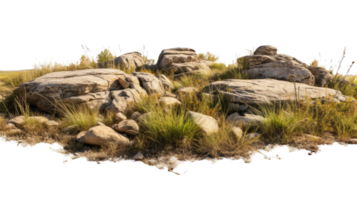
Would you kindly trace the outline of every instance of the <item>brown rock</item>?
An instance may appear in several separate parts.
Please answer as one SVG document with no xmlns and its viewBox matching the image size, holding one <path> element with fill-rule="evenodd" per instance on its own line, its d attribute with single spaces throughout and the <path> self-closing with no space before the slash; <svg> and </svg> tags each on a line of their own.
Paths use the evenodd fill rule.
<svg viewBox="0 0 357 200">
<path fill-rule="evenodd" d="M 127 119 L 127 118 L 124 114 L 119 112 L 119 114 L 118 112 L 115 116 L 115 120 L 116 122 L 120 122 Z"/>
<path fill-rule="evenodd" d="M 153 75 L 153 74 L 142 72 L 133 72 L 132 75 L 136 76 L 139 80 L 140 81 L 140 85 L 145 89 L 148 94 L 155 94 L 164 95 L 165 91 L 164 87 L 160 80 Z"/>
<path fill-rule="evenodd" d="M 115 124 L 113 127 L 113 129 L 118 131 L 121 132 L 125 133 L 129 135 L 138 135 L 139 133 L 139 127 L 137 123 L 133 120 L 124 120 L 118 124 Z"/>
<path fill-rule="evenodd" d="M 131 52 L 122 55 L 114 59 L 104 62 L 98 63 L 98 68 L 119 68 L 123 70 L 126 69 L 134 69 L 137 67 L 143 66 L 144 64 L 144 62 L 141 53 L 137 52 Z"/>
<path fill-rule="evenodd" d="M 125 88 L 129 88 L 130 84 L 126 81 L 123 79 L 119 77 L 118 79 L 119 83 L 122 87 L 122 88 L 127 89 Z"/>
<path fill-rule="evenodd" d="M 88 130 L 85 134 L 82 132 L 79 134 L 77 136 L 78 141 L 88 144 L 93 145 L 97 145 L 99 146 L 107 143 L 114 142 L 120 143 L 123 145 L 129 145 L 129 140 L 123 136 L 119 134 L 109 127 L 105 126 L 95 126 Z"/>
<path fill-rule="evenodd" d="M 321 87 L 325 87 L 323 86 L 328 85 L 329 81 L 332 80 L 333 77 L 331 73 L 324 68 L 322 67 L 312 66 L 308 66 L 307 69 L 313 74 L 315 78 L 315 82 L 317 86 Z"/>
<path fill-rule="evenodd" d="M 217 121 L 212 117 L 198 113 L 190 111 L 188 111 L 189 118 L 195 121 L 196 124 L 200 127 L 202 132 L 208 134 L 206 135 L 210 135 L 219 131 L 219 127 Z"/>
</svg>

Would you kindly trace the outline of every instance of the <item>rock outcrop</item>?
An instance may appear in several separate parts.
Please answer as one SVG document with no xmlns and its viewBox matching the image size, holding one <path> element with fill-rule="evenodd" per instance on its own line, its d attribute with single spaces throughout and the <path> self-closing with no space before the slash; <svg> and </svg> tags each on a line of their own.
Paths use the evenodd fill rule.
<svg viewBox="0 0 357 200">
<path fill-rule="evenodd" d="M 54 72 L 22 84 L 16 89 L 19 97 L 25 100 L 28 104 L 36 107 L 41 111 L 47 113 L 55 113 L 55 108 L 48 100 L 54 104 L 52 99 L 61 100 L 66 103 L 75 103 L 87 105 L 91 108 L 98 107 L 102 110 L 115 110 L 117 113 L 113 127 L 108 127 L 100 122 L 86 132 L 80 132 L 77 136 L 78 141 L 93 145 L 98 145 L 114 141 L 124 145 L 129 145 L 133 141 L 126 136 L 135 136 L 140 134 L 139 124 L 151 114 L 135 112 L 132 116 L 125 116 L 124 114 L 129 102 L 141 101 L 140 94 L 147 95 L 160 95 L 159 103 L 167 105 L 178 104 L 182 103 L 177 99 L 179 92 L 196 94 L 200 98 L 212 91 L 211 97 L 216 98 L 219 93 L 232 102 L 227 119 L 236 126 L 232 129 L 232 134 L 238 137 L 242 136 L 242 127 L 250 123 L 257 124 L 263 121 L 264 117 L 252 114 L 248 108 L 248 104 L 255 106 L 268 103 L 291 101 L 296 101 L 294 82 L 289 79 L 289 74 L 296 74 L 296 88 L 300 87 L 297 101 L 305 102 L 305 95 L 311 96 L 312 100 L 318 98 L 323 100 L 329 96 L 335 96 L 337 91 L 336 102 L 344 102 L 348 99 L 339 91 L 323 87 L 331 78 L 331 72 L 320 67 L 311 66 L 293 56 L 278 53 L 279 48 L 271 45 L 257 47 L 254 55 L 244 57 L 249 67 L 247 71 L 251 79 L 229 79 L 213 82 L 207 85 L 201 93 L 194 87 L 182 87 L 174 94 L 167 91 L 174 86 L 169 79 L 162 74 L 158 77 L 150 73 L 138 72 L 127 74 L 120 70 L 103 68 L 72 71 Z M 200 61 L 194 49 L 190 48 L 175 48 L 161 50 L 155 65 L 158 69 L 170 70 L 174 69 L 176 76 L 189 73 L 210 72 L 210 62 Z M 202 132 L 208 135 L 220 131 L 216 119 L 196 112 L 188 111 L 189 116 L 200 127 Z M 143 65 L 136 53 L 128 53 L 114 59 L 115 62 L 124 63 L 128 68 L 133 62 L 136 67 Z M 22 115 L 9 121 L 7 128 L 14 132 L 22 131 L 15 126 L 24 123 Z M 55 128 L 59 124 L 54 121 L 48 118 L 40 117 L 33 118 Z M 259 133 L 247 134 L 246 139 L 258 137 Z M 71 126 L 62 131 L 69 131 L 76 127 Z M 318 87 L 313 86 L 316 82 Z"/>
<path fill-rule="evenodd" d="M 244 56 L 244 60 L 248 63 L 249 69 L 244 71 L 249 74 L 249 79 L 261 79 L 270 78 L 292 82 L 293 81 L 310 85 L 314 86 L 315 82 L 320 88 L 327 84 L 327 82 L 331 80 L 333 71 L 317 66 L 312 66 L 294 56 L 283 53 L 278 53 L 279 49 L 278 47 L 271 45 L 261 45 L 256 48 L 254 55 L 248 55 Z M 296 76 L 295 79 L 291 79 L 288 75 L 292 74 Z"/>
<path fill-rule="evenodd" d="M 99 69 L 100 68 L 110 68 L 123 69 L 121 70 L 128 69 L 135 69 L 136 67 L 140 67 L 144 65 L 144 61 L 142 56 L 141 53 L 137 52 L 131 52 L 122 55 L 114 59 L 103 62 L 97 63 Z"/>
</svg>

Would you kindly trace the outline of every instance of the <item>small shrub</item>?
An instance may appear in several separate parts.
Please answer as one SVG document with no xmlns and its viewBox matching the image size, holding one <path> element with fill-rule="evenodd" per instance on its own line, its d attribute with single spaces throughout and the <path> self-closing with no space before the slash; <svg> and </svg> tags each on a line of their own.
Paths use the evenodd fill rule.
<svg viewBox="0 0 357 200">
<path fill-rule="evenodd" d="M 216 62 L 219 58 L 219 57 L 209 52 L 205 53 L 207 54 L 202 53 L 198 54 L 198 58 L 202 60 L 207 60 L 212 62 Z"/>
<path fill-rule="evenodd" d="M 115 57 L 108 49 L 104 49 L 104 50 L 100 52 L 97 56 L 97 62 L 105 62 L 109 60 L 114 59 Z"/>
</svg>

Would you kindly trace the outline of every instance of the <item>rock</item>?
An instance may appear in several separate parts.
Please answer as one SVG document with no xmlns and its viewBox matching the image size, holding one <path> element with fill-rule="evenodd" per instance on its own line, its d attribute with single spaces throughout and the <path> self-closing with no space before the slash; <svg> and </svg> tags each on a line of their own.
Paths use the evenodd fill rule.
<svg viewBox="0 0 357 200">
<path fill-rule="evenodd" d="M 139 80 L 140 81 L 140 85 L 145 89 L 148 94 L 155 94 L 164 95 L 165 91 L 164 87 L 159 79 L 154 76 L 153 74 L 141 72 L 133 72 L 132 75 L 136 76 Z"/>
<path fill-rule="evenodd" d="M 101 122 L 97 122 L 96 125 L 99 126 L 107 126 L 105 124 Z"/>
<path fill-rule="evenodd" d="M 190 111 L 188 111 L 189 118 L 195 121 L 196 124 L 200 127 L 202 132 L 208 134 L 206 135 L 210 135 L 219 131 L 219 127 L 217 121 L 212 117 L 198 113 Z"/>
<path fill-rule="evenodd" d="M 58 128 L 59 127 L 59 123 L 53 120 L 51 120 L 46 122 L 45 121 L 45 125 L 48 127 L 54 128 Z"/>
<path fill-rule="evenodd" d="M 229 107 L 229 112 L 238 112 L 236 111 L 241 112 L 246 112 L 248 109 L 248 105 L 245 104 L 231 103 Z"/>
<path fill-rule="evenodd" d="M 6 130 L 17 129 L 15 125 L 11 123 L 10 123 L 6 125 L 5 125 L 4 129 Z"/>
<path fill-rule="evenodd" d="M 263 55 L 276 56 L 280 50 L 280 48 L 276 46 L 272 45 L 260 45 L 255 49 L 254 54 L 255 55 Z"/>
<path fill-rule="evenodd" d="M 353 144 L 357 144 L 357 139 L 355 138 L 351 139 L 350 138 L 350 142 Z"/>
<path fill-rule="evenodd" d="M 122 55 L 114 59 L 110 60 L 109 60 L 106 62 L 97 63 L 99 69 L 100 68 L 119 68 L 123 70 L 126 69 L 135 69 L 136 67 L 140 67 L 144 65 L 144 62 L 141 53 L 137 52 L 131 52 Z"/>
<path fill-rule="evenodd" d="M 209 65 L 213 63 L 210 61 L 204 61 L 199 59 L 198 54 L 195 49 L 191 48 L 180 47 L 178 48 L 165 48 L 160 51 L 158 55 L 157 64 L 157 69 L 168 71 L 174 70 L 174 78 L 178 78 L 185 75 L 190 75 L 194 73 L 210 73 L 211 71 Z"/>
<path fill-rule="evenodd" d="M 143 154 L 140 152 L 139 152 L 132 158 L 135 160 L 143 160 L 144 158 Z"/>
<path fill-rule="evenodd" d="M 256 49 L 253 55 L 247 55 L 243 57 L 250 69 L 244 71 L 249 74 L 249 79 L 260 79 L 271 78 L 281 80 L 294 82 L 294 79 L 290 80 L 289 75 L 292 74 L 296 76 L 295 82 L 303 83 L 309 85 L 314 85 L 315 83 L 321 87 L 323 87 L 332 77 L 328 70 L 322 67 L 312 66 L 294 56 L 286 54 L 276 53 L 279 48 L 271 45 L 259 45 Z"/>
<path fill-rule="evenodd" d="M 21 130 L 17 128 L 13 128 L 15 129 L 10 129 L 6 131 L 7 135 L 14 135 L 23 133 L 22 130 Z"/>
<path fill-rule="evenodd" d="M 312 140 L 319 140 L 322 138 L 308 134 L 304 134 L 304 135 Z"/>
<path fill-rule="evenodd" d="M 279 80 L 269 79 L 243 80 L 241 79 L 226 79 L 228 80 L 219 81 L 208 84 L 203 90 L 205 93 L 218 94 L 222 94 L 226 99 L 232 103 L 244 103 L 249 105 L 260 104 L 266 104 L 283 102 L 294 101 L 296 100 L 294 85 L 294 83 Z M 299 99 L 300 100 L 306 100 L 305 95 L 313 100 L 323 98 L 329 97 L 334 97 L 336 93 L 336 90 L 328 88 L 324 88 L 311 86 L 306 84 L 296 83 L 296 87 Z M 346 101 L 347 97 L 343 95 L 338 90 L 336 99 L 340 101 Z"/>
<path fill-rule="evenodd" d="M 258 138 L 260 135 L 259 133 L 250 133 L 252 134 L 247 134 L 245 137 L 246 140 L 249 140 Z"/>
<path fill-rule="evenodd" d="M 49 120 L 51 120 L 51 115 L 49 114 L 45 114 L 44 117 L 45 117 Z"/>
<path fill-rule="evenodd" d="M 82 131 L 81 133 L 77 135 L 77 140 L 86 144 L 94 145 L 98 145 L 99 146 L 107 143 L 114 142 L 121 143 L 119 144 L 125 145 L 129 145 L 129 140 L 123 136 L 122 136 L 109 127 L 105 126 L 95 126 L 88 130 L 84 135 Z"/>
<path fill-rule="evenodd" d="M 138 135 L 139 133 L 139 127 L 137 123 L 133 120 L 124 120 L 119 123 L 120 124 L 115 124 L 113 127 L 113 129 L 118 131 L 121 132 L 125 133 L 129 135 Z"/>
<path fill-rule="evenodd" d="M 18 96 L 23 99 L 31 105 L 36 107 L 41 111 L 52 113 L 55 112 L 54 101 L 53 99 L 61 100 L 65 103 L 76 103 L 81 105 L 84 104 L 91 108 L 100 107 L 100 109 L 113 108 L 119 111 L 125 111 L 127 103 L 136 100 L 140 100 L 140 94 L 147 95 L 145 90 L 140 87 L 139 81 L 136 76 L 129 75 L 120 70 L 114 69 L 87 69 L 85 70 L 78 70 L 75 75 L 70 71 L 53 72 L 45 75 L 34 80 L 21 84 L 17 89 Z M 130 88 L 123 89 L 120 84 L 119 79 L 120 78 L 130 83 Z M 26 99 L 25 96 L 25 90 L 26 92 Z"/>
<path fill-rule="evenodd" d="M 158 105 L 162 106 L 162 107 L 166 113 L 169 112 L 169 108 L 170 106 L 174 106 L 176 104 L 181 104 L 181 102 L 175 98 L 171 97 L 161 97 L 156 104 L 158 107 Z"/>
<path fill-rule="evenodd" d="M 10 120 L 9 119 L 9 123 L 16 125 L 14 126 L 23 125 L 25 122 L 25 116 L 18 116 L 14 118 Z"/>
<path fill-rule="evenodd" d="M 137 112 L 134 112 L 131 117 L 131 119 L 136 120 L 141 116 L 141 113 Z"/>
<path fill-rule="evenodd" d="M 159 76 L 159 79 L 164 87 L 165 91 L 169 91 L 170 89 L 174 89 L 174 86 L 168 78 L 162 74 Z"/>
<path fill-rule="evenodd" d="M 182 87 L 178 89 L 177 90 L 175 93 L 178 97 L 180 94 L 181 91 L 182 93 L 182 95 L 186 95 L 186 94 L 194 92 L 198 92 L 198 89 L 194 87 Z"/>
<path fill-rule="evenodd" d="M 120 113 L 116 113 L 115 117 L 115 121 L 118 122 L 120 122 L 127 119 L 127 118 L 124 114 L 119 112 Z"/>
<path fill-rule="evenodd" d="M 130 87 L 130 84 L 128 82 L 121 78 L 118 78 L 119 83 L 121 86 L 121 87 L 125 89 Z"/>
<path fill-rule="evenodd" d="M 237 127 L 233 127 L 231 131 L 231 135 L 235 136 L 235 139 L 240 138 L 243 136 L 243 132 L 242 129 L 241 129 Z M 236 139 L 235 141 L 237 141 Z"/>
<path fill-rule="evenodd" d="M 157 101 L 159 102 L 156 104 L 160 104 L 161 103 L 165 105 L 181 104 L 181 102 L 175 98 L 171 97 L 162 97 Z"/>
<path fill-rule="evenodd" d="M 328 85 L 329 81 L 332 80 L 333 76 L 331 75 L 329 71 L 322 67 L 312 66 L 308 66 L 307 69 L 314 75 L 315 79 L 315 84 L 320 87 L 325 87 L 323 86 Z"/>
<path fill-rule="evenodd" d="M 226 120 L 237 126 L 243 127 L 251 125 L 256 126 L 254 125 L 258 125 L 266 118 L 257 115 L 247 114 L 244 115 L 246 116 L 241 116 L 237 113 L 234 113 L 228 116 L 227 116 Z"/>
<path fill-rule="evenodd" d="M 77 131 L 77 127 L 75 125 L 71 125 L 67 127 L 62 130 L 62 133 L 65 134 L 72 133 L 76 131 Z"/>
<path fill-rule="evenodd" d="M 159 70 L 169 68 L 171 63 L 179 63 L 192 62 L 196 62 L 198 61 L 198 57 L 195 51 L 195 50 L 188 48 L 173 48 L 169 49 L 164 49 L 160 54 L 158 59 L 157 64 Z"/>
<path fill-rule="evenodd" d="M 177 95 L 171 93 L 167 91 L 165 91 L 164 97 L 168 97 L 177 98 Z"/>
<path fill-rule="evenodd" d="M 83 131 L 81 132 L 78 134 L 77 134 L 76 138 L 78 142 L 87 132 L 88 131 Z"/>
</svg>

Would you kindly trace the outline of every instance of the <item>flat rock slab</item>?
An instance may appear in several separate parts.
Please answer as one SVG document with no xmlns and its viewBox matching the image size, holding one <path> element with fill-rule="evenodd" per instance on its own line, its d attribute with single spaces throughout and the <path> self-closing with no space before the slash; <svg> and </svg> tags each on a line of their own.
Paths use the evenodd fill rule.
<svg viewBox="0 0 357 200">
<path fill-rule="evenodd" d="M 90 129 L 86 132 L 82 132 L 77 135 L 77 140 L 86 144 L 95 145 L 99 145 L 99 146 L 107 143 L 114 142 L 120 143 L 123 145 L 129 145 L 129 140 L 125 137 L 119 134 L 109 127 L 105 126 L 95 126 Z"/>
<path fill-rule="evenodd" d="M 268 104 L 276 102 L 296 101 L 294 83 L 290 82 L 272 79 L 255 79 L 251 80 L 235 79 L 228 79 L 211 83 L 204 88 L 204 92 L 214 94 L 223 94 L 225 98 L 229 101 L 233 103 L 260 104 Z M 317 87 L 299 83 L 296 83 L 296 87 L 297 91 L 299 100 L 306 100 L 305 96 L 312 99 L 317 99 L 329 97 L 334 97 L 336 93 L 336 90 L 328 88 Z M 347 97 L 341 94 L 338 90 L 336 99 L 340 101 L 346 101 Z"/>
</svg>

